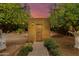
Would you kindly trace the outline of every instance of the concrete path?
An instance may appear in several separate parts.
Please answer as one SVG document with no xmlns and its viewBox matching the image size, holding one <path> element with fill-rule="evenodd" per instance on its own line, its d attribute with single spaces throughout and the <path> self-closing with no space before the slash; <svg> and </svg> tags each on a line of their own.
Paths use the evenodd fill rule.
<svg viewBox="0 0 79 59">
<path fill-rule="evenodd" d="M 43 42 L 35 42 L 33 45 L 33 51 L 28 54 L 28 56 L 49 56 L 49 54 L 47 48 L 45 47 L 44 46 Z"/>
</svg>

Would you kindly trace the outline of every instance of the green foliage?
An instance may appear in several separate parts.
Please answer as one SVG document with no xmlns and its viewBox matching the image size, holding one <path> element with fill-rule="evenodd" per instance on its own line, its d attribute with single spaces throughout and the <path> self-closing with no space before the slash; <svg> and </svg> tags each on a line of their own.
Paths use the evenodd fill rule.
<svg viewBox="0 0 79 59">
<path fill-rule="evenodd" d="M 60 30 L 63 31 L 64 30 L 64 33 L 66 33 L 67 31 L 70 30 L 70 27 L 72 26 L 71 30 L 74 29 L 75 31 L 78 31 L 79 30 L 79 8 L 78 7 L 79 7 L 79 4 L 62 4 L 60 6 L 58 6 L 59 8 L 57 10 L 55 10 L 53 14 L 51 14 L 51 16 L 49 18 L 50 18 L 51 28 L 53 28 L 54 30 L 58 31 L 58 30 L 60 31 Z M 59 29 L 61 29 L 59 30 Z"/>
<path fill-rule="evenodd" d="M 59 52 L 57 49 L 58 49 L 58 46 L 55 40 L 51 38 L 49 38 L 44 41 L 44 46 L 47 47 L 48 51 L 49 50 L 50 55 L 56 56 L 61 54 Z"/>
<path fill-rule="evenodd" d="M 50 39 L 46 39 L 44 42 L 44 45 L 48 48 L 46 49 L 51 49 L 52 48 L 53 49 L 58 48 L 58 44 L 57 46 L 56 43 L 53 39 L 49 38 Z"/>
<path fill-rule="evenodd" d="M 19 28 L 19 29 L 16 30 L 17 33 L 23 33 L 21 32 L 26 31 L 24 30 Z"/>
<path fill-rule="evenodd" d="M 28 44 L 27 48 L 28 48 L 29 51 L 32 51 L 33 50 L 32 45 L 33 44 Z"/>
<path fill-rule="evenodd" d="M 51 49 L 50 51 L 50 55 L 56 56 L 60 56 L 61 54 L 58 49 Z"/>
<path fill-rule="evenodd" d="M 27 54 L 33 50 L 33 49 L 31 44 L 29 44 L 24 46 L 23 46 L 19 53 L 18 52 L 18 56 L 24 56 L 29 55 Z"/>
<path fill-rule="evenodd" d="M 6 31 L 4 32 L 9 31 L 17 30 L 18 28 L 22 28 L 23 29 L 27 28 L 27 20 L 29 17 L 28 13 L 25 12 L 22 8 L 20 4 L 15 4 L 5 3 L 1 3 L 0 6 L 0 28 L 4 30 L 2 31 Z"/>
</svg>

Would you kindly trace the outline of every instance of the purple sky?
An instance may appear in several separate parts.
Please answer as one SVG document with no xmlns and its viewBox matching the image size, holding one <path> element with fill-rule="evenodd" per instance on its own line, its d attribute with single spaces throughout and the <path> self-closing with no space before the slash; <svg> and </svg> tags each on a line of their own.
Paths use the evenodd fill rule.
<svg viewBox="0 0 79 59">
<path fill-rule="evenodd" d="M 51 4 L 47 3 L 30 3 L 29 6 L 30 6 L 31 16 L 35 18 L 47 18 L 49 15 L 49 9 Z"/>
</svg>

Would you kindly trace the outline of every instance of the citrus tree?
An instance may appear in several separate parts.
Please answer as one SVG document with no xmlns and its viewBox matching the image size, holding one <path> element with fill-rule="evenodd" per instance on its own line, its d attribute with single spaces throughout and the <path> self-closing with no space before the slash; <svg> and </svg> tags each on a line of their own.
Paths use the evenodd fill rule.
<svg viewBox="0 0 79 59">
<path fill-rule="evenodd" d="M 73 29 L 74 31 L 78 31 L 79 29 L 79 21 L 78 23 L 79 19 L 79 7 L 78 9 L 79 5 L 79 4 L 61 4 L 63 5 L 59 6 L 59 8 L 52 13 L 54 14 L 50 14 L 52 15 L 48 18 L 50 18 L 51 28 L 52 28 L 56 29 L 54 28 L 58 29 L 56 28 L 61 29 L 67 32 L 68 31 Z"/>
<path fill-rule="evenodd" d="M 62 4 L 61 7 L 60 5 L 58 9 L 54 11 L 54 14 L 50 14 L 52 15 L 48 18 L 50 18 L 51 28 L 55 29 L 54 28 L 56 29 L 54 30 L 59 29 L 59 32 L 60 31 L 65 33 L 68 32 L 74 35 L 75 39 L 75 43 L 76 41 L 75 46 L 75 47 L 79 48 L 79 4 Z M 58 31 L 58 30 L 57 30 L 57 31 Z"/>
<path fill-rule="evenodd" d="M 26 29 L 27 27 L 27 20 L 29 17 L 28 13 L 24 12 L 26 11 L 22 9 L 24 8 L 21 7 L 21 4 L 14 4 L 6 3 L 2 4 L 1 2 L 0 7 L 0 28 L 4 30 L 2 31 L 12 31 L 20 29 Z"/>
</svg>

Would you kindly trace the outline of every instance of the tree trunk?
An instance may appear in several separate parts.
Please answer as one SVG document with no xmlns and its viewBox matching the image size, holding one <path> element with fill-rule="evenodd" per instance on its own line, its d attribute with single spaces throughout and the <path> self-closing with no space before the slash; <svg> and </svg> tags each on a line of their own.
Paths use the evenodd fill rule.
<svg viewBox="0 0 79 59">
<path fill-rule="evenodd" d="M 75 42 L 75 46 L 74 47 L 79 49 L 79 31 L 75 32 L 74 31 Z"/>
<path fill-rule="evenodd" d="M 74 35 L 75 39 L 75 43 L 74 47 L 79 49 L 79 31 L 74 31 L 76 32 L 69 32 Z"/>
</svg>

